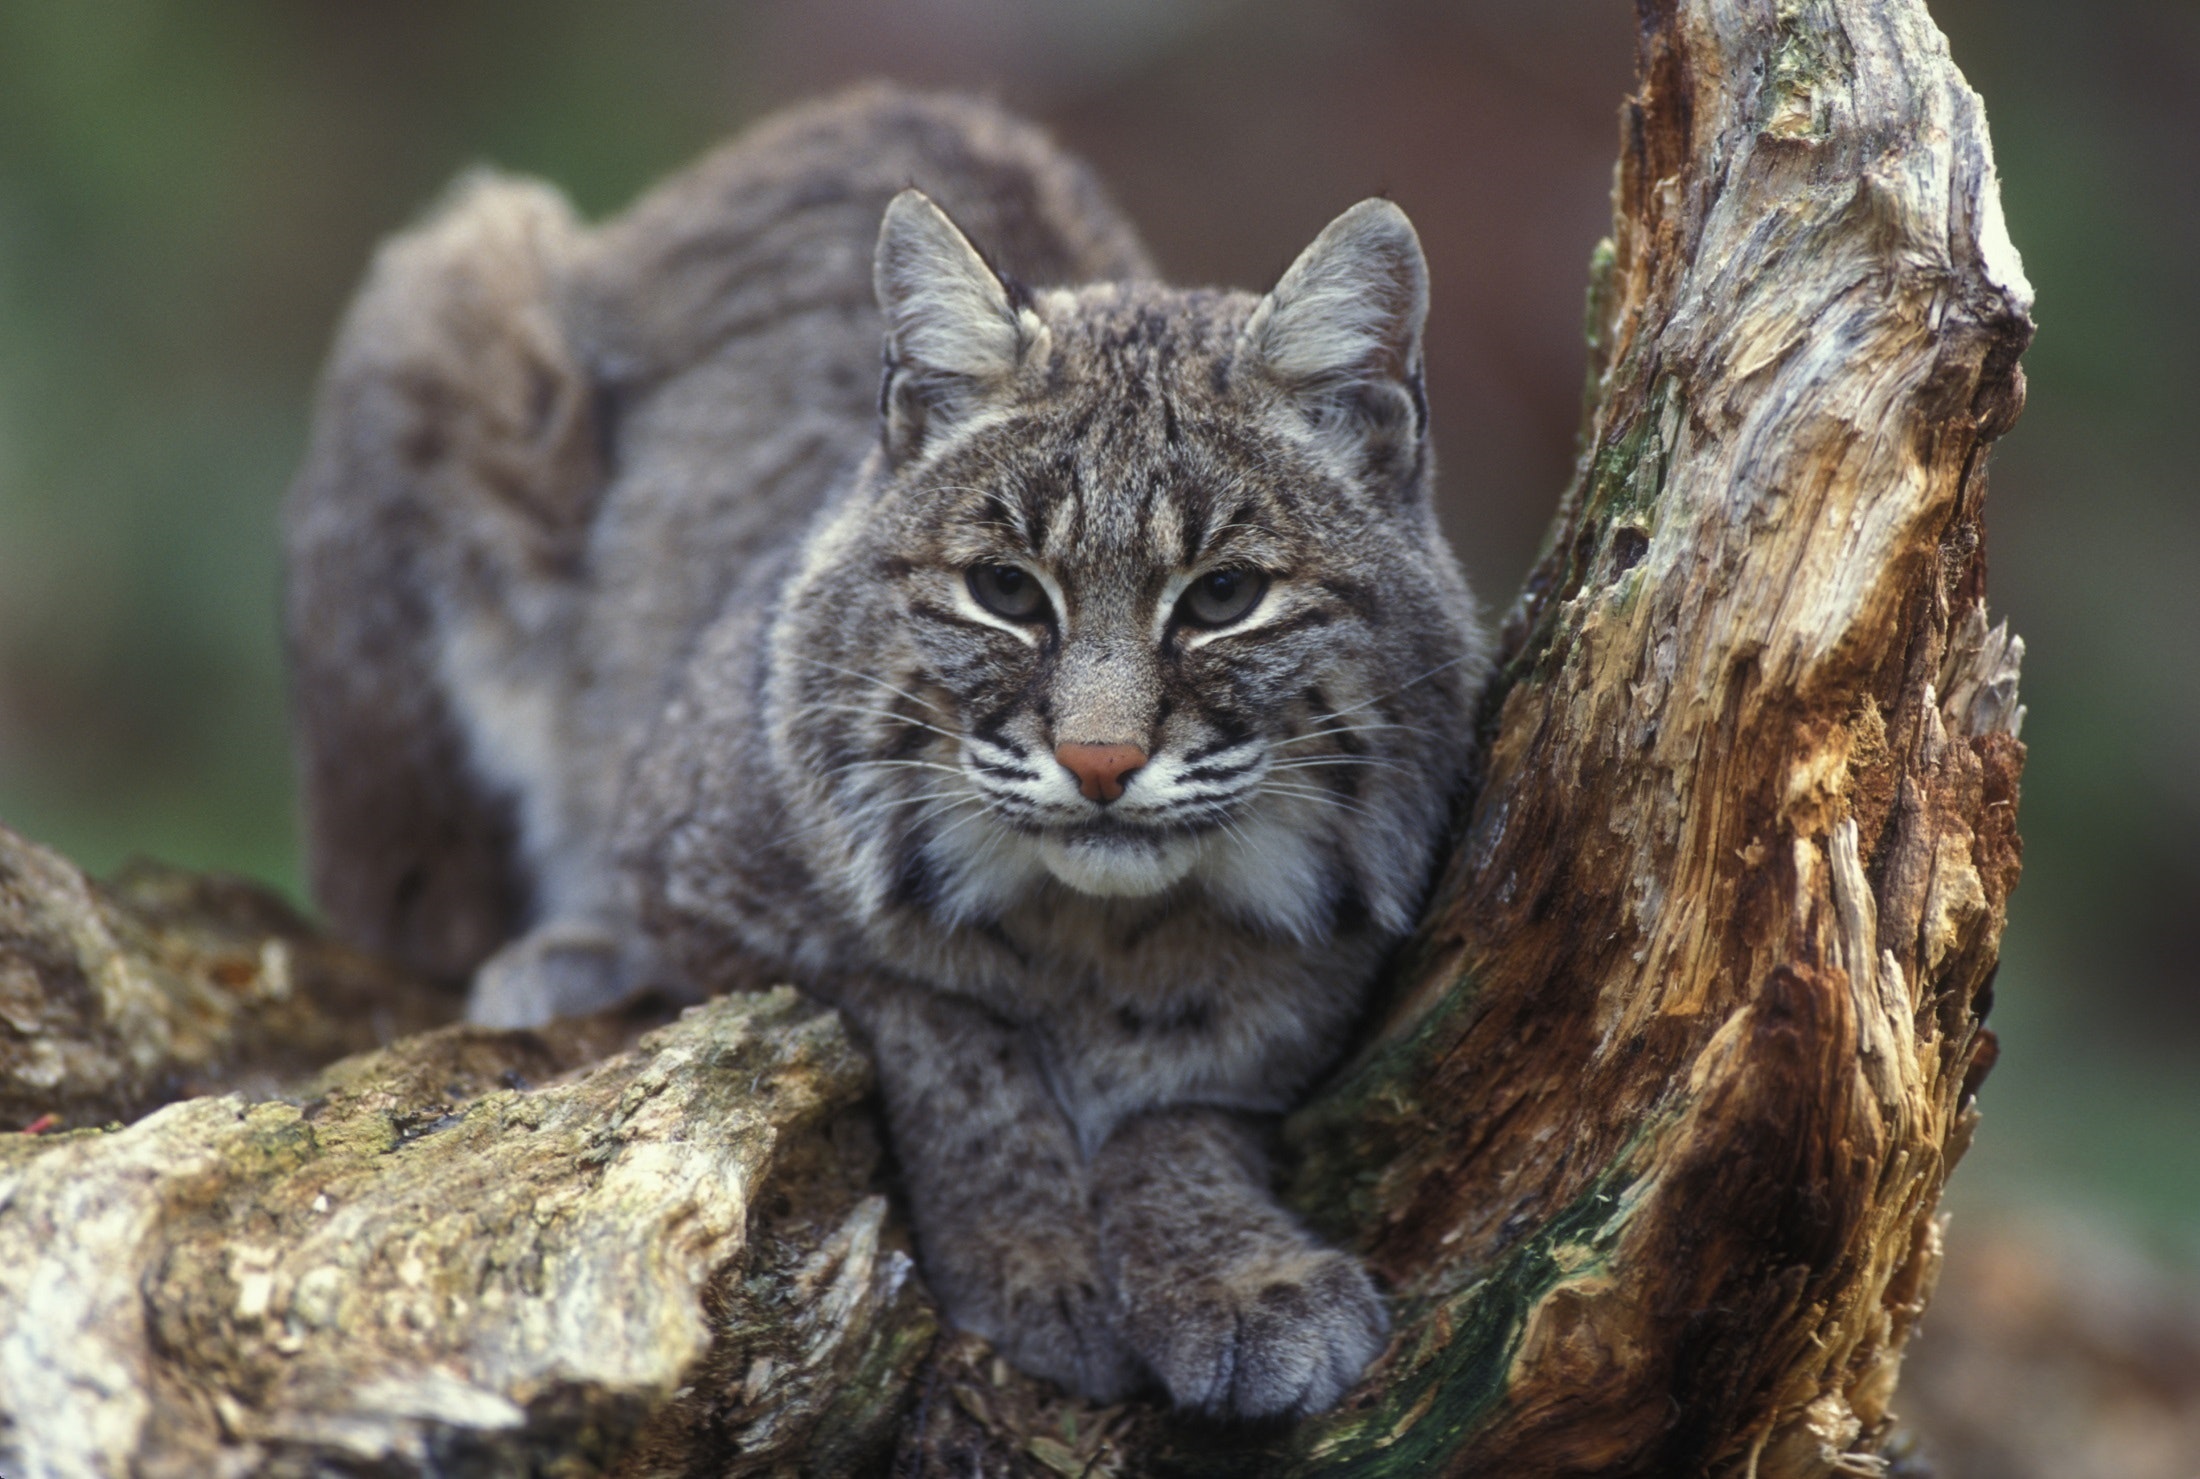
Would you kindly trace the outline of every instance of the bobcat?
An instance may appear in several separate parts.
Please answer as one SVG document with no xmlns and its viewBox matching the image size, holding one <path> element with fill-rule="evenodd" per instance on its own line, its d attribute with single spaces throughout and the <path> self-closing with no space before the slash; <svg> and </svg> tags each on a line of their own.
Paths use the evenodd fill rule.
<svg viewBox="0 0 2200 1479">
<path fill-rule="evenodd" d="M 1102 1400 L 1156 1380 L 1180 1406 L 1238 1418 L 1313 1411 L 1337 1401 L 1383 1345 L 1384 1305 L 1357 1261 L 1314 1240 L 1270 1193 L 1265 1130 L 1338 1054 L 1386 955 L 1411 927 L 1469 755 L 1485 646 L 1461 572 L 1435 526 L 1420 355 L 1427 275 L 1414 230 L 1393 204 L 1367 200 L 1334 220 L 1266 295 L 1160 287 L 1138 241 L 1085 171 L 1031 129 L 980 103 L 871 88 L 783 116 L 671 181 L 612 224 L 585 231 L 543 186 L 482 176 L 381 253 L 338 341 L 289 513 L 289 623 L 315 890 L 341 928 L 426 970 L 473 977 L 472 1015 L 515 1026 L 603 1006 L 642 984 L 708 990 L 778 971 L 840 1008 L 874 1054 L 926 1276 L 950 1315 L 1030 1371 Z"/>
</svg>

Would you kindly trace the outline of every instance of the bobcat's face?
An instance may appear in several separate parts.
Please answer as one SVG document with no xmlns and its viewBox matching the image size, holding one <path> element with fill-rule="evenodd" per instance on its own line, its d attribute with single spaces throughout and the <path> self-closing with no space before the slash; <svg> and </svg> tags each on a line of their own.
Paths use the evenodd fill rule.
<svg viewBox="0 0 2200 1479">
<path fill-rule="evenodd" d="M 969 871 L 991 853 L 1036 862 L 1055 879 L 1087 895 L 1144 895 L 1170 888 L 1205 863 L 1288 894 L 1329 891 L 1328 863 L 1310 843 L 1357 819 L 1449 741 L 1422 731 L 1426 696 L 1458 700 L 1464 675 L 1444 673 L 1444 612 L 1423 571 L 1386 548 L 1385 516 L 1304 449 L 1239 417 L 1202 421 L 1229 407 L 1172 407 L 1166 387 L 1151 415 L 1121 415 L 1072 441 L 1062 433 L 1094 406 L 1013 411 L 911 489 L 912 502 L 931 505 L 939 524 L 904 580 L 911 639 L 957 723 L 954 762 L 983 810 L 963 845 L 932 850 Z M 1432 694 L 1397 692 L 1419 677 Z"/>
<path fill-rule="evenodd" d="M 1416 285 L 1376 282 L 1344 300 L 1288 278 L 1270 298 L 1115 287 L 1002 298 L 979 328 L 1004 339 L 1005 366 L 992 378 L 893 364 L 879 498 L 842 516 L 833 580 L 864 583 L 876 595 L 818 634 L 795 686 L 818 726 L 811 767 L 877 878 L 876 900 L 982 921 L 1051 881 L 1087 897 L 1140 897 L 1193 887 L 1257 927 L 1310 939 L 1343 927 L 1406 928 L 1470 742 L 1468 709 L 1482 663 L 1464 588 L 1430 516 L 1417 350 L 1392 345 L 1355 318 L 1401 301 L 1418 329 Z M 1307 335 L 1361 369 L 1321 377 L 1288 359 Z M 945 329 L 922 322 L 900 335 L 939 356 Z M 1366 242 L 1330 244 L 1368 273 Z M 1306 296 L 1347 323 L 1304 322 Z"/>
</svg>

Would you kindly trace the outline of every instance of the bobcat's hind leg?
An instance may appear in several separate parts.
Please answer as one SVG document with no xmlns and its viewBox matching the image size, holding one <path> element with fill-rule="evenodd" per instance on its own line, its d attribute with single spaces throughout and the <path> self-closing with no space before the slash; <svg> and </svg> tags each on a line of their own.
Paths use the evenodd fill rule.
<svg viewBox="0 0 2200 1479">
<path fill-rule="evenodd" d="M 341 934 L 422 974 L 457 983 L 521 928 L 535 901 L 519 854 L 519 807 L 484 755 L 450 671 L 451 632 L 463 622 L 518 643 L 545 594 L 566 585 L 602 479 L 591 379 L 557 322 L 557 283 L 580 231 L 564 201 L 546 187 L 502 177 L 468 176 L 429 220 L 384 245 L 340 332 L 321 385 L 307 457 L 285 501 L 285 622 L 312 892 Z"/>
<path fill-rule="evenodd" d="M 435 675 L 426 601 L 406 584 L 407 549 L 332 536 L 301 547 L 295 538 L 288 582 L 293 715 L 309 880 L 313 895 L 341 936 L 429 978 L 457 985 L 519 928 L 527 902 L 515 807 L 478 782 L 468 763 L 464 741 Z"/>
</svg>

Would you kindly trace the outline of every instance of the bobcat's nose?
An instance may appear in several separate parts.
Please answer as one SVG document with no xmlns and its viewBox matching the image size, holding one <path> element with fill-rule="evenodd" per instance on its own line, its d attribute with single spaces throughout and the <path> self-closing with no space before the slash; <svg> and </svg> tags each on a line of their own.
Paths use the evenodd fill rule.
<svg viewBox="0 0 2200 1479">
<path fill-rule="evenodd" d="M 1114 801 L 1123 794 L 1125 779 L 1148 762 L 1148 756 L 1134 745 L 1125 744 L 1062 743 L 1054 751 L 1058 761 L 1078 778 L 1081 794 L 1088 799 L 1104 803 Z"/>
</svg>

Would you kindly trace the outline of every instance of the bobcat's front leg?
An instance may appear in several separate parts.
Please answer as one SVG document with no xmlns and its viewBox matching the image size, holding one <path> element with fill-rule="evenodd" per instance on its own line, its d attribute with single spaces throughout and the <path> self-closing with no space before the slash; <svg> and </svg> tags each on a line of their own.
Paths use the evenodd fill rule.
<svg viewBox="0 0 2200 1479">
<path fill-rule="evenodd" d="M 917 987 L 904 987 L 849 1004 L 872 1040 L 895 1152 L 904 1173 L 928 1280 L 956 1324 L 986 1337 L 1022 1370 L 1048 1378 L 1093 1399 L 1114 1400 L 1137 1386 L 1141 1372 L 1115 1331 L 1089 1208 L 1086 1174 L 1071 1131 L 1047 1091 L 1030 1044 L 1017 1030 L 972 1004 Z"/>
<path fill-rule="evenodd" d="M 1091 1174 L 1105 1262 L 1120 1303 L 1124 1335 L 1180 1405 L 1217 1415 L 1251 1418 L 1318 1411 L 1336 1403 L 1382 1349 L 1388 1322 L 1380 1297 L 1355 1258 L 1317 1242 L 1275 1199 L 1268 1186 L 1266 1158 L 1253 1120 L 1215 1110 L 1177 1109 L 1144 1114 L 1119 1127 L 1094 1159 Z"/>
</svg>

